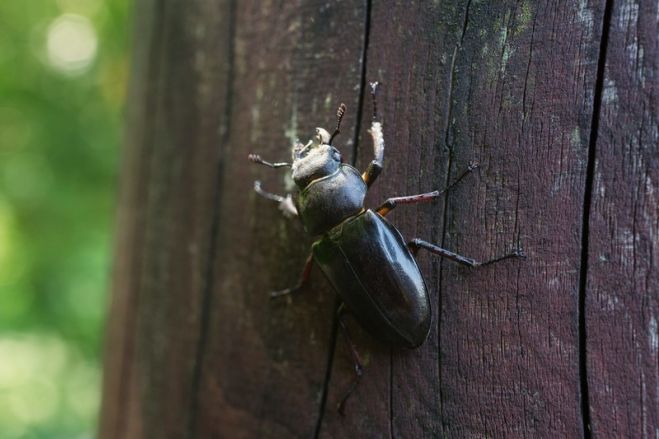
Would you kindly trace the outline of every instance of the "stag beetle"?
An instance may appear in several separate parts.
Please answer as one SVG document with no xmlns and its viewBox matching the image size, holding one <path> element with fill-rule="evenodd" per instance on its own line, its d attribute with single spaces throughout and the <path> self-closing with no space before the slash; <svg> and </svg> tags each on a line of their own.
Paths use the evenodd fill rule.
<svg viewBox="0 0 659 439">
<path fill-rule="evenodd" d="M 336 128 L 332 136 L 324 128 L 316 128 L 314 136 L 305 145 L 297 141 L 293 147 L 292 162 L 271 163 L 264 160 L 257 154 L 248 154 L 249 161 L 273 168 L 291 167 L 292 177 L 299 189 L 298 197 L 276 195 L 263 190 L 259 181 L 254 182 L 254 189 L 259 195 L 279 203 L 280 209 L 289 217 L 299 217 L 306 231 L 317 239 L 307 260 L 299 282 L 295 287 L 271 293 L 273 297 L 282 296 L 301 289 L 309 279 L 312 265 L 317 264 L 338 294 L 342 302 L 338 312 L 339 324 L 349 344 L 355 365 L 356 377 L 355 381 L 339 405 L 339 412 L 343 413 L 345 402 L 356 386 L 362 374 L 362 365 L 358 354 L 348 335 L 342 316 L 346 308 L 363 328 L 377 339 L 395 346 L 417 348 L 427 339 L 431 323 L 431 309 L 428 291 L 414 257 L 420 248 L 470 267 L 482 266 L 511 257 L 524 256 L 520 249 L 484 263 L 462 256 L 420 239 L 414 239 L 406 243 L 399 231 L 384 218 L 397 205 L 431 201 L 456 184 L 478 166 L 474 162 L 447 188 L 417 195 L 389 198 L 381 206 L 374 210 L 364 208 L 363 202 L 367 191 L 383 169 L 384 143 L 382 125 L 377 119 L 376 91 L 378 83 L 370 83 L 373 106 L 373 120 L 369 131 L 373 142 L 374 158 L 363 173 L 342 161 L 340 152 L 332 145 L 332 140 L 340 131 L 340 126 L 346 107 L 343 103 L 338 107 Z"/>
</svg>

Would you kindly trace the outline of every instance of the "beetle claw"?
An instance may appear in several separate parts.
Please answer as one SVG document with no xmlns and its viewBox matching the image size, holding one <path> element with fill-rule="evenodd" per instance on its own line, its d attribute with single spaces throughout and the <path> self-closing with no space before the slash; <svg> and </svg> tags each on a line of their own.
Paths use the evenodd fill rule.
<svg viewBox="0 0 659 439">
<path fill-rule="evenodd" d="M 297 208 L 296 208 L 291 195 L 287 193 L 287 196 L 280 201 L 278 206 L 284 215 L 284 216 L 288 218 L 292 218 L 298 215 Z"/>
</svg>

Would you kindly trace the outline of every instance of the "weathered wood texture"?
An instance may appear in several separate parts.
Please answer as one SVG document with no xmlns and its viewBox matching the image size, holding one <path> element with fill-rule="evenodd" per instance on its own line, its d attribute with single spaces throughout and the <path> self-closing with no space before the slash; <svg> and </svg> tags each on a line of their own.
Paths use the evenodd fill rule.
<svg viewBox="0 0 659 439">
<path fill-rule="evenodd" d="M 658 367 L 659 163 L 657 101 L 657 1 L 651 1 L 368 1 L 140 0 L 137 9 L 135 49 L 118 226 L 112 308 L 107 339 L 104 396 L 99 435 L 103 438 L 460 437 L 654 437 L 659 420 Z M 484 261 L 521 246 L 529 257 L 471 270 L 420 252 L 419 263 L 431 295 L 434 322 L 429 339 L 419 350 L 396 350 L 375 341 L 348 318 L 349 329 L 366 365 L 365 376 L 341 418 L 335 407 L 354 376 L 346 342 L 337 332 L 335 296 L 318 270 L 313 270 L 311 286 L 292 298 L 270 301 L 266 292 L 295 284 L 311 243 L 298 223 L 285 219 L 274 205 L 253 194 L 252 181 L 260 179 L 266 189 L 281 193 L 293 187 L 285 172 L 254 166 L 245 161 L 249 151 L 270 160 L 286 159 L 295 137 L 306 139 L 317 125 L 332 129 L 337 105 L 344 101 L 349 109 L 337 142 L 346 160 L 364 169 L 373 154 L 367 129 L 372 105 L 364 86 L 367 80 L 382 80 L 379 108 L 386 132 L 385 169 L 366 200 L 371 207 L 390 197 L 443 188 L 475 159 L 481 168 L 436 203 L 399 207 L 389 216 L 407 238 L 418 237 Z"/>
<path fill-rule="evenodd" d="M 659 236 L 659 50 L 657 38 L 659 30 L 659 7 L 656 1 L 613 1 L 603 76 L 600 117 L 596 140 L 588 239 L 588 268 L 585 311 L 587 350 L 587 371 L 593 433 L 597 436 L 632 437 L 659 437 Z"/>
</svg>

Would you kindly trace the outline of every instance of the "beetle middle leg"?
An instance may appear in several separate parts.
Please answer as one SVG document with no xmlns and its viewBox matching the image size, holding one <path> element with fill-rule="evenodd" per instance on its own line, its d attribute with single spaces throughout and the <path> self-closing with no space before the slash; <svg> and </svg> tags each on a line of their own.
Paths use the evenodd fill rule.
<svg viewBox="0 0 659 439">
<path fill-rule="evenodd" d="M 354 368 L 356 376 L 354 380 L 337 406 L 337 410 L 342 416 L 345 415 L 345 404 L 360 382 L 363 375 L 363 365 L 355 346 L 351 338 L 343 317 L 346 311 L 345 304 L 342 302 L 337 311 L 337 317 L 340 329 L 348 345 L 354 364 Z"/>
<path fill-rule="evenodd" d="M 382 216 L 385 216 L 399 204 L 411 204 L 421 202 L 430 201 L 438 197 L 443 191 L 436 190 L 431 192 L 409 196 L 395 197 L 390 198 L 385 201 L 381 206 L 376 209 L 376 212 Z"/>
<path fill-rule="evenodd" d="M 480 262 L 472 258 L 466 257 L 442 248 L 436 245 L 417 238 L 410 241 L 407 246 L 415 257 L 419 249 L 423 249 L 437 255 L 442 256 L 466 266 L 473 267 L 479 267 L 484 266 L 510 258 L 523 258 L 525 256 L 522 250 L 518 249 L 510 253 L 484 262 Z"/>
<path fill-rule="evenodd" d="M 412 204 L 420 202 L 430 201 L 438 197 L 456 185 L 468 174 L 478 167 L 478 163 L 472 160 L 466 170 L 462 172 L 454 182 L 450 184 L 444 189 L 416 195 L 397 197 L 393 197 L 388 199 L 380 206 L 375 211 L 382 216 L 385 216 L 399 204 Z"/>
</svg>

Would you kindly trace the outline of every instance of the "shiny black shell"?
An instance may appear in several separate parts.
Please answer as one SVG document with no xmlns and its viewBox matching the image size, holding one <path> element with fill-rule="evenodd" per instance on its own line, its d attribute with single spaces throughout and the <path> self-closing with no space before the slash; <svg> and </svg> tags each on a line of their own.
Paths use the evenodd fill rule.
<svg viewBox="0 0 659 439">
<path fill-rule="evenodd" d="M 347 164 L 340 164 L 335 171 L 328 175 L 314 179 L 301 191 L 297 199 L 297 208 L 302 222 L 307 232 L 313 236 L 321 235 L 346 219 L 359 213 L 363 208 L 363 202 L 366 194 L 367 188 L 359 172 L 353 167 Z"/>
<path fill-rule="evenodd" d="M 431 322 L 430 301 L 424 281 L 416 263 L 399 231 L 373 210 L 366 210 L 338 224 L 312 246 L 314 259 L 358 322 L 377 339 L 399 346 L 413 348 L 422 344 L 428 336 Z"/>
</svg>

